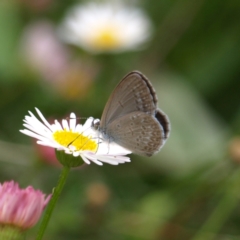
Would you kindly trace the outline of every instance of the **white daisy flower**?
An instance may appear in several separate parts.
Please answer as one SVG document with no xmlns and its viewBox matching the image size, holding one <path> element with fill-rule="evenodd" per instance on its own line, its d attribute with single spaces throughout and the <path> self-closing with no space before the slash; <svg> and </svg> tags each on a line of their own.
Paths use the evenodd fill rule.
<svg viewBox="0 0 240 240">
<path fill-rule="evenodd" d="M 95 131 L 92 127 L 92 122 L 95 121 L 92 117 L 88 118 L 84 125 L 77 124 L 76 115 L 73 113 L 70 114 L 69 120 L 63 119 L 61 123 L 55 120 L 54 124 L 50 124 L 45 118 L 40 111 L 36 107 L 36 111 L 41 120 L 41 121 L 31 112 L 29 110 L 29 116 L 25 116 L 24 122 L 23 126 L 27 129 L 20 130 L 22 133 L 34 138 L 38 139 L 37 143 L 43 145 L 55 148 L 55 149 L 65 153 L 72 156 L 77 160 L 80 156 L 84 162 L 88 164 L 92 162 L 102 166 L 104 162 L 114 165 L 117 165 L 121 163 L 130 162 L 130 158 L 124 155 L 132 153 L 130 151 L 114 143 L 110 143 L 103 140 L 99 132 Z"/>
<path fill-rule="evenodd" d="M 151 34 L 151 25 L 150 21 L 141 9 L 121 5 L 120 3 L 112 2 L 109 1 L 104 3 L 88 2 L 82 5 L 78 5 L 69 10 L 64 21 L 60 27 L 60 37 L 67 42 L 78 46 L 93 53 L 108 52 L 122 52 L 122 51 L 138 49 L 142 44 L 148 40 Z"/>
</svg>

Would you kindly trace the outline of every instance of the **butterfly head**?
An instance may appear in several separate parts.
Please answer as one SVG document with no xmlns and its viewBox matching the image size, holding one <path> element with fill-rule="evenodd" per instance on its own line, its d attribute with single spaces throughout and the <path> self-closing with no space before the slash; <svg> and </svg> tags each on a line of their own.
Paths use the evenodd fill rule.
<svg viewBox="0 0 240 240">
<path fill-rule="evenodd" d="M 93 119 L 91 127 L 95 130 L 99 130 L 100 124 L 100 120 L 98 119 Z"/>
</svg>

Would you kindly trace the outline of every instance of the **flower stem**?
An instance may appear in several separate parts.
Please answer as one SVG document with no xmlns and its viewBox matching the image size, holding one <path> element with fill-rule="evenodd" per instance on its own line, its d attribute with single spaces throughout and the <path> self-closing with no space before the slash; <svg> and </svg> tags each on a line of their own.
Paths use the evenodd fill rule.
<svg viewBox="0 0 240 240">
<path fill-rule="evenodd" d="M 40 226 L 36 240 L 41 240 L 43 236 L 49 221 L 54 208 L 62 190 L 64 185 L 66 181 L 66 179 L 69 173 L 70 169 L 69 167 L 64 166 L 61 173 L 57 186 L 53 189 L 53 193 L 51 198 L 48 204 L 44 215 Z"/>
</svg>

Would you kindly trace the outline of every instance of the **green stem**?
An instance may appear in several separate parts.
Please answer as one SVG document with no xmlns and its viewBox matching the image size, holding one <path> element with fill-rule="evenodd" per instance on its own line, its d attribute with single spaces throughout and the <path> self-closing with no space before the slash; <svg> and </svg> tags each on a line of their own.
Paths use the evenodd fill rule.
<svg viewBox="0 0 240 240">
<path fill-rule="evenodd" d="M 54 188 L 52 196 L 48 204 L 44 215 L 40 226 L 36 240 L 41 240 L 43 236 L 49 221 L 54 208 L 62 190 L 64 185 L 66 181 L 66 179 L 69 173 L 70 169 L 69 167 L 64 166 L 61 173 L 57 186 Z"/>
<path fill-rule="evenodd" d="M 237 196 L 238 191 L 238 187 L 240 179 L 240 173 L 239 169 L 237 169 L 230 180 L 227 189 L 228 190 L 222 198 L 219 203 L 201 228 L 197 233 L 192 239 L 193 240 L 210 240 L 215 239 L 217 233 L 220 229 L 239 202 L 239 200 Z"/>
</svg>

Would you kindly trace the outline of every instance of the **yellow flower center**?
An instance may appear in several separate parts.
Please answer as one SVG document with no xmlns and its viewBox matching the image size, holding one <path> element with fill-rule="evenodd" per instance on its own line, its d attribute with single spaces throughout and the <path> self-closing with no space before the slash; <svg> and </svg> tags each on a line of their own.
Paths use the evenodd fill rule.
<svg viewBox="0 0 240 240">
<path fill-rule="evenodd" d="M 92 40 L 92 46 L 98 49 L 114 49 L 119 47 L 122 43 L 120 38 L 115 28 L 111 26 L 106 26 L 106 27 L 101 29 L 95 36 Z"/>
<path fill-rule="evenodd" d="M 75 132 L 70 131 L 63 129 L 65 130 L 57 131 L 53 134 L 54 139 L 60 144 L 66 147 L 73 146 L 75 147 L 75 151 L 90 151 L 94 152 L 96 151 L 98 146 L 96 142 L 97 141 L 92 140 L 90 135 L 87 137 Z"/>
</svg>

